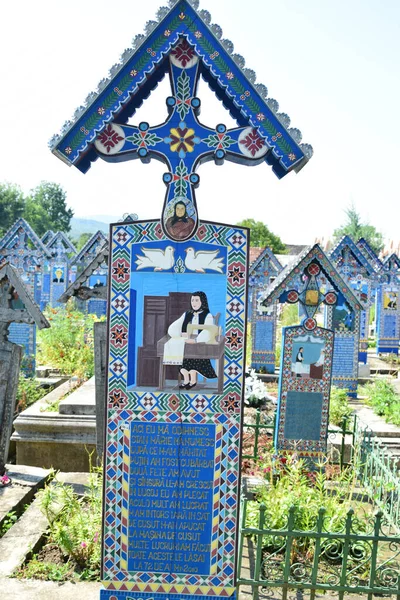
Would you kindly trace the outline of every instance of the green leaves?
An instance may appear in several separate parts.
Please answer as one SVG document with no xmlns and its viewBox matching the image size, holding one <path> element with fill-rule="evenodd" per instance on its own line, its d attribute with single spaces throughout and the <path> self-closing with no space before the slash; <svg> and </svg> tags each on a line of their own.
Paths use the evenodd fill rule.
<svg viewBox="0 0 400 600">
<path fill-rule="evenodd" d="M 221 139 L 219 138 L 217 134 L 210 134 L 208 137 L 203 139 L 202 142 L 206 143 L 209 147 L 213 148 L 217 148 L 218 146 L 222 146 L 224 150 L 225 149 L 236 143 L 236 140 L 235 140 L 228 135 L 226 135 Z"/>
<path fill-rule="evenodd" d="M 240 221 L 237 225 L 250 228 L 251 230 L 250 241 L 251 239 L 250 246 L 263 247 L 268 246 L 276 254 L 281 254 L 286 252 L 286 247 L 280 238 L 280 237 L 272 233 L 264 223 L 260 221 L 256 221 L 251 218 Z"/>
<path fill-rule="evenodd" d="M 182 158 L 175 172 L 178 177 L 179 175 L 179 180 L 176 181 L 174 191 L 174 197 L 186 197 L 187 187 L 187 181 L 183 178 L 188 175 L 188 170 Z"/>
<path fill-rule="evenodd" d="M 134 132 L 131 136 L 126 137 L 126 140 L 131 142 L 135 145 L 139 146 L 144 145 L 147 147 L 152 147 L 164 140 L 159 137 L 154 133 L 147 132 L 145 136 L 143 136 L 138 132 Z"/>
<path fill-rule="evenodd" d="M 181 119 L 183 120 L 189 111 L 191 107 L 186 102 L 190 97 L 190 79 L 186 72 L 184 69 L 177 79 L 177 86 L 176 95 L 178 100 L 180 101 L 177 106 L 177 111 L 179 114 Z"/>
</svg>

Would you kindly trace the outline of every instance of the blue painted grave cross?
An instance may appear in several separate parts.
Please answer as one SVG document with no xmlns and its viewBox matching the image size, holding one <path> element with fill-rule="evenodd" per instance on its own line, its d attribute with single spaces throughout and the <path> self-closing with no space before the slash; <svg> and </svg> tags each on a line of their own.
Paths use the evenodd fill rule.
<svg viewBox="0 0 400 600">
<path fill-rule="evenodd" d="M 343 278 L 353 290 L 363 307 L 360 317 L 360 331 L 359 354 L 358 358 L 360 362 L 367 363 L 368 338 L 369 334 L 369 311 L 372 301 L 372 291 L 374 282 L 374 267 L 350 237 L 346 234 L 330 252 L 330 258 Z"/>
<path fill-rule="evenodd" d="M 49 262 L 47 272 L 44 276 L 42 289 L 48 293 L 45 299 L 43 292 L 41 307 L 49 303 L 52 307 L 59 306 L 59 296 L 64 293 L 70 282 L 70 268 L 72 259 L 76 256 L 77 252 L 75 247 L 63 232 L 58 231 L 48 242 L 47 247 L 52 255 L 52 260 Z"/>
<path fill-rule="evenodd" d="M 392 254 L 384 260 L 379 275 L 380 284 L 377 290 L 376 317 L 377 353 L 399 353 L 400 333 L 400 259 L 396 254 Z"/>
<path fill-rule="evenodd" d="M 51 254 L 31 227 L 24 219 L 20 218 L 14 224 L 5 234 L 0 241 L 0 264 L 8 262 L 17 269 L 19 275 L 36 303 L 41 307 L 43 276 L 47 262 L 51 260 Z M 24 347 L 24 357 L 21 369 L 29 376 L 34 376 L 35 370 L 36 342 L 36 328 L 35 324 L 12 322 L 9 329 L 9 340 Z"/>
<path fill-rule="evenodd" d="M 179 241 L 183 241 L 192 237 L 197 230 L 198 220 L 194 189 L 198 186 L 200 179 L 196 171 L 201 164 L 214 160 L 219 166 L 226 160 L 247 165 L 256 165 L 264 161 L 269 148 L 254 127 L 248 125 L 228 130 L 224 124 L 220 124 L 213 128 L 202 125 L 198 118 L 201 104 L 197 94 L 201 62 L 195 50 L 184 37 L 180 37 L 178 42 L 169 54 L 172 94 L 166 100 L 169 116 L 161 126 L 151 126 L 144 121 L 137 126 L 110 124 L 97 136 L 95 147 L 101 157 L 109 161 L 117 161 L 140 158 L 145 164 L 152 158 L 162 161 L 167 165 L 169 171 L 162 176 L 167 189 L 163 212 L 162 225 L 167 237 Z"/>
<path fill-rule="evenodd" d="M 197 11 L 198 0 L 172 0 L 169 8 L 160 8 L 157 22 L 146 24 L 147 37 L 139 36 L 133 48 L 124 52 L 122 63 L 112 68 L 110 80 L 100 83 L 99 94 L 89 94 L 87 106 L 77 110 L 74 123 L 67 123 L 61 135 L 50 142 L 53 152 L 65 162 L 85 172 L 99 156 L 111 162 L 136 159 L 148 162 L 155 158 L 168 166 L 163 178 L 167 188 L 161 219 L 119 223 L 111 226 L 110 253 L 110 311 L 108 337 L 107 434 L 105 454 L 105 491 L 102 600 L 157 597 L 178 600 L 190 596 L 211 600 L 216 596 L 235 597 L 236 526 L 237 522 L 247 294 L 247 260 L 249 231 L 242 227 L 199 221 L 194 191 L 199 183 L 198 166 L 209 160 L 221 165 L 224 160 L 253 165 L 266 161 L 280 178 L 303 167 L 312 156 L 312 148 L 301 144 L 301 132 L 289 128 L 288 116 L 276 113 L 277 105 L 262 84 L 254 85 L 255 73 L 244 68 L 244 60 L 239 55 L 231 56 L 234 44 L 221 38 L 220 26 L 211 25 L 208 11 Z M 126 124 L 168 71 L 172 90 L 167 100 L 168 117 L 160 127 L 143 121 L 136 126 Z M 208 128 L 199 121 L 200 102 L 196 88 L 202 75 L 238 125 L 228 130 L 223 124 Z M 157 518 L 136 519 L 142 509 Z M 162 547 L 167 538 L 169 553 L 152 552 Z"/>
<path fill-rule="evenodd" d="M 324 375 L 325 381 L 332 379 L 336 386 L 346 388 L 351 394 L 355 393 L 357 387 L 358 369 L 359 313 L 362 307 L 350 288 L 343 280 L 333 265 L 317 243 L 311 248 L 305 249 L 296 260 L 284 269 L 263 295 L 259 306 L 267 309 L 277 301 L 281 303 L 301 304 L 304 315 L 301 327 L 307 331 L 313 332 L 317 329 L 316 313 L 324 306 L 328 316 L 328 329 L 317 328 L 322 331 L 334 331 L 333 359 L 330 363 L 330 371 Z M 280 386 L 285 385 L 285 378 L 287 374 L 282 365 L 289 359 L 286 355 L 284 339 L 281 363 Z M 324 405 L 329 404 L 329 396 L 325 396 Z"/>
<path fill-rule="evenodd" d="M 108 242 L 106 236 L 99 230 L 89 239 L 77 255 L 71 260 L 71 267 L 77 267 L 78 276 L 85 271 Z M 77 305 L 81 310 L 90 314 L 95 314 L 99 317 L 106 314 L 107 306 L 107 301 L 100 298 L 91 298 L 86 301 L 77 298 Z M 108 266 L 105 264 L 100 264 L 91 274 L 88 283 L 90 287 L 94 287 L 98 288 L 102 287 L 107 288 Z"/>
<path fill-rule="evenodd" d="M 376 253 L 368 242 L 365 238 L 360 238 L 357 242 L 357 246 L 361 251 L 377 272 L 382 268 L 382 262 Z"/>
</svg>

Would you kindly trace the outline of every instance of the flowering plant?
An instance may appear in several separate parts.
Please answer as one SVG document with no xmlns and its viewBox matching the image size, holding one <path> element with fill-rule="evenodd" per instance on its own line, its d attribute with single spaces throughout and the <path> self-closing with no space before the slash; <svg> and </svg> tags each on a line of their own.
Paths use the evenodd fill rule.
<svg viewBox="0 0 400 600">
<path fill-rule="evenodd" d="M 251 369 L 245 380 L 245 403 L 246 405 L 254 408 L 258 408 L 266 404 L 267 400 L 269 399 L 268 396 L 266 385 L 257 377 L 255 369 Z"/>
<path fill-rule="evenodd" d="M 0 484 L 3 486 L 9 485 L 11 483 L 11 479 L 9 478 L 7 474 L 2 474 L 4 475 L 0 476 Z"/>
</svg>

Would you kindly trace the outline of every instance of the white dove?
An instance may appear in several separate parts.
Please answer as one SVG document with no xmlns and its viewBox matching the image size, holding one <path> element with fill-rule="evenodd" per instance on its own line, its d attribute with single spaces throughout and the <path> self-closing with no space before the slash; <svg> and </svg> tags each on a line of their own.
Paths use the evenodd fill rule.
<svg viewBox="0 0 400 600">
<path fill-rule="evenodd" d="M 222 267 L 224 266 L 223 259 L 222 257 L 218 258 L 219 250 L 213 251 L 203 251 L 201 250 L 196 252 L 193 247 L 188 247 L 185 251 L 187 255 L 185 261 L 185 265 L 188 270 L 205 273 L 207 269 L 214 270 L 220 273 L 223 273 Z"/>
<path fill-rule="evenodd" d="M 135 262 L 138 270 L 146 268 L 152 268 L 156 271 L 161 271 L 170 269 L 174 263 L 174 255 L 175 249 L 171 246 L 167 246 L 164 251 L 158 248 L 146 248 L 142 247 L 143 256 L 137 254 L 137 259 Z"/>
</svg>

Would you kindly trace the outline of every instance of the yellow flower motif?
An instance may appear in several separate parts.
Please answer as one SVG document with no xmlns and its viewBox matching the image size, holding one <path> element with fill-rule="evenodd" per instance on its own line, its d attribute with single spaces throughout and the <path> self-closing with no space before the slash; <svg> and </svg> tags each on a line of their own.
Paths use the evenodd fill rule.
<svg viewBox="0 0 400 600">
<path fill-rule="evenodd" d="M 165 143 L 170 143 L 170 150 L 173 152 L 178 152 L 180 158 L 185 158 L 187 152 L 194 152 L 194 145 L 200 143 L 200 139 L 197 137 L 195 137 L 195 133 L 194 129 L 186 127 L 185 123 L 181 122 L 178 127 L 170 128 L 170 135 L 166 138 L 164 138 Z"/>
</svg>

